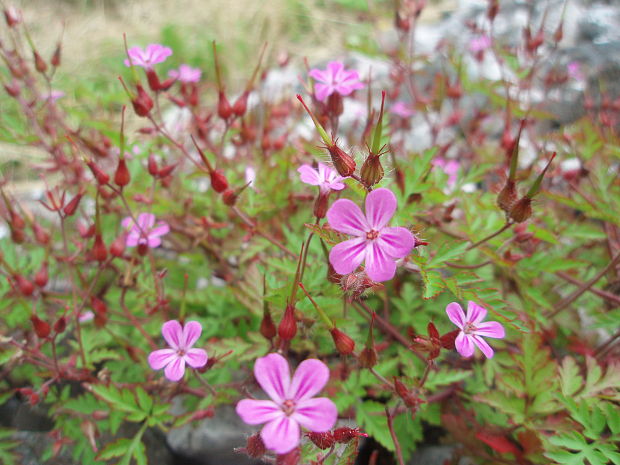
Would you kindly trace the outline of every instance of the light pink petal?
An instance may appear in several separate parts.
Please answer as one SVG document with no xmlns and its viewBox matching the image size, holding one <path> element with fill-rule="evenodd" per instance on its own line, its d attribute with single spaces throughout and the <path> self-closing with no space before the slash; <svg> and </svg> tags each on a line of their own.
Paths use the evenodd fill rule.
<svg viewBox="0 0 620 465">
<path fill-rule="evenodd" d="M 453 303 L 448 304 L 446 308 L 446 312 L 449 318 L 455 325 L 461 329 L 463 329 L 466 321 L 465 319 L 465 315 L 463 311 L 461 306 L 455 302 L 451 302 Z"/>
<path fill-rule="evenodd" d="M 474 352 L 474 347 L 473 340 L 472 336 L 470 336 L 461 331 L 456 338 L 455 342 L 455 346 L 460 355 L 464 357 L 471 357 Z"/>
<path fill-rule="evenodd" d="M 475 334 L 481 336 L 495 338 L 505 338 L 505 331 L 502 325 L 499 322 L 491 321 L 488 322 L 483 322 L 476 325 L 476 329 Z"/>
<path fill-rule="evenodd" d="M 161 236 L 165 235 L 169 233 L 170 229 L 169 225 L 165 222 L 164 221 L 160 221 L 156 226 L 149 231 L 148 235 L 152 237 L 153 236 Z"/>
<path fill-rule="evenodd" d="M 161 240 L 159 237 L 153 237 L 149 236 L 147 241 L 142 240 L 141 242 L 147 242 L 148 246 L 151 248 L 156 248 L 160 246 L 162 241 Z"/>
<path fill-rule="evenodd" d="M 183 357 L 176 357 L 171 363 L 167 365 L 164 371 L 165 377 L 171 381 L 176 381 L 180 380 L 183 376 L 185 371 L 185 361 Z"/>
<path fill-rule="evenodd" d="M 284 412 L 280 409 L 278 405 L 272 401 L 268 400 L 262 400 L 244 399 L 239 402 L 236 407 L 236 412 L 246 424 L 255 425 L 272 421 L 280 417 L 284 416 Z"/>
<path fill-rule="evenodd" d="M 283 356 L 275 353 L 271 353 L 264 357 L 258 358 L 255 363 L 254 370 L 255 377 L 258 383 L 273 401 L 280 403 L 284 401 L 289 390 L 290 382 L 290 374 L 288 362 Z"/>
<path fill-rule="evenodd" d="M 316 186 L 320 184 L 321 180 L 316 170 L 309 165 L 305 164 L 298 168 L 297 170 L 300 174 L 300 178 L 302 182 L 312 185 Z"/>
<path fill-rule="evenodd" d="M 332 78 L 334 82 L 338 82 L 341 77 L 341 72 L 343 71 L 344 67 L 343 63 L 339 61 L 332 61 L 328 63 L 327 68 L 327 74 Z"/>
<path fill-rule="evenodd" d="M 408 229 L 401 227 L 384 227 L 381 231 L 380 235 L 377 241 L 382 250 L 391 257 L 400 258 L 406 257 L 411 251 L 415 244 L 415 239 L 412 233 Z"/>
<path fill-rule="evenodd" d="M 338 413 L 336 405 L 329 398 L 311 398 L 300 401 L 296 406 L 295 412 L 291 417 L 305 428 L 313 432 L 325 432 L 331 429 L 337 421 Z"/>
<path fill-rule="evenodd" d="M 391 279 L 394 277 L 396 270 L 396 266 L 395 259 L 387 255 L 375 241 L 368 246 L 365 261 L 365 269 L 366 273 L 373 281 L 380 282 L 386 281 Z"/>
<path fill-rule="evenodd" d="M 378 188 L 367 195 L 365 204 L 366 212 L 366 216 L 368 223 L 372 229 L 379 231 L 389 222 L 397 208 L 397 201 L 395 196 L 389 189 L 383 188 Z"/>
<path fill-rule="evenodd" d="M 205 350 L 197 348 L 193 348 L 188 350 L 184 356 L 185 362 L 190 366 L 194 368 L 200 368 L 207 364 L 208 358 L 207 353 Z"/>
<path fill-rule="evenodd" d="M 475 336 L 472 336 L 473 341 L 483 353 L 487 358 L 491 358 L 495 355 L 493 350 L 484 339 L 478 336 L 474 335 Z"/>
<path fill-rule="evenodd" d="M 174 349 L 180 349 L 182 341 L 183 329 L 180 323 L 176 320 L 170 320 L 163 324 L 162 329 L 162 334 L 167 343 Z"/>
<path fill-rule="evenodd" d="M 125 217 L 122 221 L 121 223 L 122 227 L 126 229 L 130 229 L 133 225 L 134 223 L 131 217 Z"/>
<path fill-rule="evenodd" d="M 316 359 L 307 359 L 300 364 L 294 374 L 288 393 L 287 398 L 299 401 L 310 398 L 317 394 L 326 384 L 329 378 L 329 369 L 324 363 Z"/>
<path fill-rule="evenodd" d="M 138 226 L 141 233 L 146 233 L 149 229 L 153 227 L 155 223 L 155 215 L 148 213 L 141 213 L 137 219 Z"/>
<path fill-rule="evenodd" d="M 140 237 L 139 233 L 132 232 L 127 235 L 126 242 L 126 246 L 129 247 L 134 247 L 138 245 L 138 242 L 140 238 Z"/>
<path fill-rule="evenodd" d="M 150 366 L 154 370 L 158 370 L 162 368 L 170 363 L 177 358 L 176 350 L 171 349 L 162 349 L 151 352 L 148 357 L 148 362 Z"/>
<path fill-rule="evenodd" d="M 193 346 L 200 336 L 202 331 L 202 325 L 196 321 L 188 321 L 183 328 L 183 330 L 180 347 L 184 349 L 187 349 Z"/>
<path fill-rule="evenodd" d="M 371 229 L 368 224 L 366 218 L 362 213 L 359 207 L 353 202 L 347 199 L 338 199 L 328 211 L 326 215 L 329 223 L 332 228 L 340 232 L 356 236 L 361 236 L 365 237 L 367 232 Z"/>
<path fill-rule="evenodd" d="M 353 272 L 363 261 L 366 255 L 366 238 L 357 238 L 348 240 L 340 243 L 333 247 L 329 255 L 329 261 L 337 273 L 342 274 L 348 274 Z"/>
<path fill-rule="evenodd" d="M 320 81 L 324 83 L 329 83 L 329 78 L 327 75 L 326 71 L 320 70 L 315 68 L 315 69 L 310 70 L 309 75 L 309 76 L 318 81 Z"/>
<path fill-rule="evenodd" d="M 329 187 L 330 189 L 338 191 L 343 189 L 345 188 L 345 184 L 341 182 L 337 181 L 332 181 L 331 183 L 330 181 Z"/>
<path fill-rule="evenodd" d="M 469 300 L 467 310 L 466 321 L 477 327 L 482 320 L 484 320 L 487 314 L 487 310 L 482 307 L 474 302 Z"/>
<path fill-rule="evenodd" d="M 300 431 L 299 424 L 290 417 L 282 416 L 267 423 L 262 430 L 260 434 L 267 449 L 274 450 L 277 454 L 285 454 L 297 447 L 300 441 Z"/>
<path fill-rule="evenodd" d="M 333 87 L 330 85 L 323 84 L 319 83 L 315 83 L 315 95 L 318 101 L 325 101 L 330 94 L 333 93 Z"/>
</svg>

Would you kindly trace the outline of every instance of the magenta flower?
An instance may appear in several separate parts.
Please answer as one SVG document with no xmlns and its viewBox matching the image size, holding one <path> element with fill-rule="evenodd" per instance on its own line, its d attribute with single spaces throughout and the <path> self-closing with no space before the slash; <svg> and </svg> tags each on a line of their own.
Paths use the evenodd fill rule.
<svg viewBox="0 0 620 465">
<path fill-rule="evenodd" d="M 338 191 L 344 189 L 345 185 L 342 181 L 345 178 L 339 176 L 337 172 L 326 165 L 318 162 L 318 171 L 307 164 L 303 165 L 296 170 L 300 173 L 300 178 L 302 182 L 315 186 L 319 186 L 321 193 L 325 194 L 330 192 L 332 190 Z"/>
<path fill-rule="evenodd" d="M 415 114 L 414 110 L 409 107 L 405 102 L 401 101 L 397 101 L 390 107 L 390 112 L 402 118 L 407 118 Z"/>
<path fill-rule="evenodd" d="M 356 90 L 364 87 L 364 85 L 359 79 L 357 71 L 346 71 L 342 62 L 337 61 L 333 61 L 328 63 L 326 70 L 313 69 L 309 71 L 309 75 L 318 82 L 315 84 L 316 98 L 321 101 L 325 101 L 331 94 L 335 92 L 343 96 L 347 96 Z"/>
<path fill-rule="evenodd" d="M 128 232 L 126 242 L 126 247 L 133 247 L 144 244 L 151 248 L 158 247 L 161 243 L 161 237 L 168 233 L 170 229 L 167 223 L 162 221 L 155 223 L 156 219 L 155 215 L 148 213 L 141 213 L 137 218 L 137 225 L 131 217 L 127 217 L 123 219 L 121 224 Z"/>
<path fill-rule="evenodd" d="M 194 83 L 199 82 L 202 74 L 202 71 L 198 68 L 194 68 L 186 64 L 181 64 L 178 70 L 173 69 L 168 72 L 169 76 L 178 80 L 183 83 Z"/>
<path fill-rule="evenodd" d="M 487 35 L 481 35 L 472 38 L 469 42 L 468 48 L 470 52 L 474 53 L 478 53 L 482 52 L 491 47 L 492 43 L 491 38 Z"/>
<path fill-rule="evenodd" d="M 567 71 L 569 76 L 573 79 L 580 81 L 584 80 L 584 75 L 582 71 L 580 63 L 576 61 L 571 61 L 567 66 Z"/>
<path fill-rule="evenodd" d="M 138 46 L 131 47 L 128 51 L 128 54 L 131 60 L 127 59 L 124 60 L 124 64 L 129 67 L 130 65 L 142 67 L 147 70 L 151 70 L 153 65 L 164 62 L 172 53 L 172 50 L 168 47 L 158 44 L 150 44 L 144 50 Z"/>
<path fill-rule="evenodd" d="M 448 174 L 448 185 L 451 186 L 457 183 L 459 166 L 459 162 L 455 160 L 447 159 L 441 157 L 437 157 L 432 160 L 431 164 L 438 167 L 442 169 L 447 176 Z"/>
<path fill-rule="evenodd" d="M 297 447 L 300 441 L 300 425 L 312 432 L 325 432 L 330 430 L 336 422 L 338 414 L 336 406 L 330 399 L 323 397 L 314 397 L 325 385 L 329 378 L 329 368 L 322 362 L 315 359 L 309 359 L 300 363 L 291 381 L 288 361 L 279 354 L 273 353 L 256 360 L 254 368 L 255 379 L 272 400 L 243 399 L 237 404 L 236 411 L 244 422 L 251 425 L 266 423 L 260 434 L 265 446 L 279 454 L 285 454 Z"/>
<path fill-rule="evenodd" d="M 159 370 L 165 367 L 164 371 L 165 377 L 171 381 L 178 381 L 184 376 L 186 362 L 191 367 L 196 368 L 200 368 L 206 365 L 208 359 L 207 352 L 202 349 L 192 347 L 201 335 L 202 327 L 197 321 L 188 321 L 183 328 L 177 320 L 170 320 L 163 324 L 162 329 L 162 335 L 171 348 L 156 350 L 150 353 L 148 357 L 148 363 L 153 370 Z"/>
<path fill-rule="evenodd" d="M 499 323 L 494 321 L 482 322 L 487 314 L 487 310 L 472 301 L 468 301 L 467 315 L 465 315 L 459 303 L 454 302 L 447 304 L 446 311 L 450 320 L 461 329 L 455 341 L 455 346 L 458 352 L 464 357 L 471 357 L 474 353 L 474 344 L 480 349 L 487 358 L 493 358 L 494 351 L 482 337 L 502 338 L 506 335 L 503 326 Z"/>
<path fill-rule="evenodd" d="M 365 272 L 373 281 L 382 282 L 394 277 L 396 269 L 396 259 L 406 257 L 415 245 L 415 238 L 410 231 L 402 227 L 391 227 L 387 226 L 397 207 L 397 201 L 395 196 L 390 190 L 383 188 L 378 188 L 367 195 L 365 204 L 366 214 L 364 215 L 355 203 L 347 199 L 340 199 L 336 201 L 327 213 L 327 218 L 331 227 L 340 232 L 354 236 L 355 238 L 339 243 L 331 250 L 329 260 L 338 274 L 348 274 L 352 272 L 365 260 Z"/>
</svg>

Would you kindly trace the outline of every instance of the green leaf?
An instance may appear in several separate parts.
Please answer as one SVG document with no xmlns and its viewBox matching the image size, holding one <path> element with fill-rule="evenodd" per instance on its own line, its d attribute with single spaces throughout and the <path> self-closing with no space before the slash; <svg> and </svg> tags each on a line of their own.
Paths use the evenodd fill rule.
<svg viewBox="0 0 620 465">
<path fill-rule="evenodd" d="M 574 450 L 580 451 L 587 447 L 587 443 L 585 439 L 578 431 L 572 431 L 549 437 L 549 440 L 552 444 Z"/>
<path fill-rule="evenodd" d="M 97 460 L 108 460 L 116 457 L 120 457 L 124 455 L 128 451 L 130 446 L 131 446 L 132 440 L 126 438 L 122 438 L 114 442 L 107 444 L 99 453 L 97 456 Z"/>
<path fill-rule="evenodd" d="M 429 270 L 429 271 L 421 269 L 420 272 L 423 281 L 424 287 L 423 298 L 426 300 L 431 299 L 435 297 L 442 292 L 445 287 L 445 284 L 443 280 L 440 272 L 433 270 Z"/>
<path fill-rule="evenodd" d="M 357 423 L 363 428 L 365 432 L 371 436 L 387 449 L 391 451 L 395 451 L 393 441 L 387 426 L 384 405 L 374 401 L 366 401 L 357 405 L 356 418 Z"/>
<path fill-rule="evenodd" d="M 437 268 L 445 262 L 457 259 L 467 250 L 469 243 L 466 242 L 456 243 L 453 241 L 441 244 L 435 251 L 434 255 L 427 264 L 427 268 Z"/>
<path fill-rule="evenodd" d="M 565 397 L 570 397 L 580 390 L 583 384 L 583 378 L 580 374 L 580 370 L 575 360 L 571 357 L 565 357 L 560 368 L 560 381 L 562 392 Z"/>
</svg>

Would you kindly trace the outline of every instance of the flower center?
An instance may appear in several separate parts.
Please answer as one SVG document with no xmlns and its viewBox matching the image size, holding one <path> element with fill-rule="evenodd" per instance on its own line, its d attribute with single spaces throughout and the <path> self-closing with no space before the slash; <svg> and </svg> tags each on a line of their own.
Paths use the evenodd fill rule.
<svg viewBox="0 0 620 465">
<path fill-rule="evenodd" d="M 374 240 L 378 238 L 379 236 L 379 232 L 375 230 L 371 230 L 366 233 L 366 236 L 367 240 Z"/>
<path fill-rule="evenodd" d="M 470 322 L 467 322 L 464 326 L 463 331 L 464 333 L 469 334 L 474 332 L 478 329 Z"/>
<path fill-rule="evenodd" d="M 183 357 L 186 353 L 186 351 L 182 349 L 178 349 L 177 351 L 177 355 L 180 357 Z"/>
<path fill-rule="evenodd" d="M 295 410 L 295 403 L 292 399 L 288 399 L 283 402 L 281 407 L 286 416 L 289 416 L 293 414 Z"/>
</svg>

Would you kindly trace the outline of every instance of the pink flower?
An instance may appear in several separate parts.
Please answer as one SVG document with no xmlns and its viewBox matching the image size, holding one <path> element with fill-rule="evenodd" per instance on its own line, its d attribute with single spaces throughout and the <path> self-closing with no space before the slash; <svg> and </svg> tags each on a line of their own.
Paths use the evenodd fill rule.
<svg viewBox="0 0 620 465">
<path fill-rule="evenodd" d="M 468 48 L 470 52 L 474 53 L 478 53 L 483 51 L 491 47 L 492 43 L 491 38 L 487 35 L 481 35 L 475 37 L 470 40 Z"/>
<path fill-rule="evenodd" d="M 402 101 L 398 101 L 391 106 L 390 112 L 402 118 L 407 118 L 411 116 L 415 113 L 407 104 Z"/>
<path fill-rule="evenodd" d="M 467 315 L 465 315 L 460 305 L 454 301 L 446 306 L 446 312 L 450 320 L 461 329 L 455 341 L 455 346 L 458 352 L 464 357 L 471 357 L 474 353 L 474 343 L 482 351 L 487 358 L 492 358 L 494 354 L 493 350 L 481 336 L 495 338 L 502 338 L 506 335 L 503 326 L 499 323 L 494 321 L 482 322 L 486 316 L 487 310 L 470 300 L 468 303 Z"/>
<path fill-rule="evenodd" d="M 244 422 L 251 425 L 266 423 L 260 434 L 265 446 L 279 454 L 285 454 L 297 447 L 300 441 L 300 425 L 312 432 L 325 432 L 330 430 L 336 422 L 338 414 L 336 406 L 330 399 L 323 397 L 314 397 L 325 385 L 329 378 L 329 368 L 322 362 L 315 359 L 309 359 L 300 363 L 291 381 L 288 361 L 279 354 L 273 353 L 257 359 L 254 368 L 255 379 L 272 400 L 243 399 L 237 404 L 236 411 Z"/>
<path fill-rule="evenodd" d="M 172 53 L 172 50 L 168 47 L 158 44 L 150 44 L 144 50 L 138 46 L 131 47 L 128 51 L 128 54 L 131 60 L 127 59 L 124 60 L 124 64 L 128 67 L 132 65 L 142 67 L 148 70 L 152 68 L 153 65 L 164 62 Z"/>
<path fill-rule="evenodd" d="M 155 225 L 156 216 L 150 213 L 141 213 L 137 218 L 137 223 L 136 225 L 131 217 L 126 217 L 121 223 L 124 228 L 128 230 L 126 241 L 126 247 L 133 247 L 144 244 L 151 248 L 158 247 L 161 243 L 161 237 L 168 233 L 170 229 L 167 223 L 160 221 Z"/>
<path fill-rule="evenodd" d="M 362 214 L 360 209 L 353 201 L 346 199 L 340 199 L 336 201 L 327 213 L 327 218 L 331 227 L 340 232 L 354 236 L 355 238 L 339 243 L 331 250 L 329 260 L 338 274 L 348 274 L 352 272 L 365 260 L 365 272 L 374 281 L 385 281 L 394 277 L 396 269 L 395 259 L 406 257 L 415 245 L 415 238 L 410 231 L 402 227 L 391 227 L 387 226 L 397 207 L 397 201 L 395 196 L 390 190 L 383 188 L 378 188 L 367 195 L 365 205 L 366 215 Z"/>
<path fill-rule="evenodd" d="M 170 70 L 168 74 L 171 77 L 177 79 L 181 82 L 186 83 L 194 83 L 199 82 L 202 74 L 202 71 L 198 68 L 193 68 L 186 64 L 181 64 L 178 70 Z"/>
<path fill-rule="evenodd" d="M 447 159 L 440 157 L 435 157 L 431 162 L 432 165 L 441 168 L 448 177 L 448 185 L 451 186 L 456 184 L 458 176 L 459 165 L 458 161 L 454 160 Z"/>
<path fill-rule="evenodd" d="M 336 92 L 343 96 L 347 96 L 356 90 L 364 87 L 364 84 L 359 81 L 359 76 L 357 71 L 346 71 L 342 62 L 336 61 L 328 62 L 327 68 L 325 71 L 317 69 L 310 70 L 309 75 L 318 82 L 315 84 L 316 98 L 321 101 L 325 101 L 332 93 Z"/>
<path fill-rule="evenodd" d="M 205 350 L 192 347 L 201 335 L 202 327 L 197 321 L 188 321 L 183 328 L 177 320 L 170 320 L 163 324 L 162 329 L 162 335 L 171 348 L 167 349 L 162 349 L 151 352 L 148 358 L 148 362 L 153 370 L 159 370 L 165 367 L 164 371 L 165 377 L 171 381 L 178 381 L 183 377 L 186 363 L 193 368 L 201 368 L 207 363 L 208 357 Z"/>
<path fill-rule="evenodd" d="M 568 63 L 567 68 L 568 75 L 572 78 L 578 81 L 580 81 L 584 80 L 584 75 L 582 71 L 580 63 L 576 61 L 571 61 L 573 62 Z"/>
<path fill-rule="evenodd" d="M 343 177 L 339 176 L 337 172 L 326 165 L 318 162 L 318 171 L 306 163 L 297 169 L 300 174 L 301 181 L 307 184 L 315 186 L 319 186 L 321 193 L 325 194 L 332 190 L 338 191 L 344 189 Z"/>
</svg>

